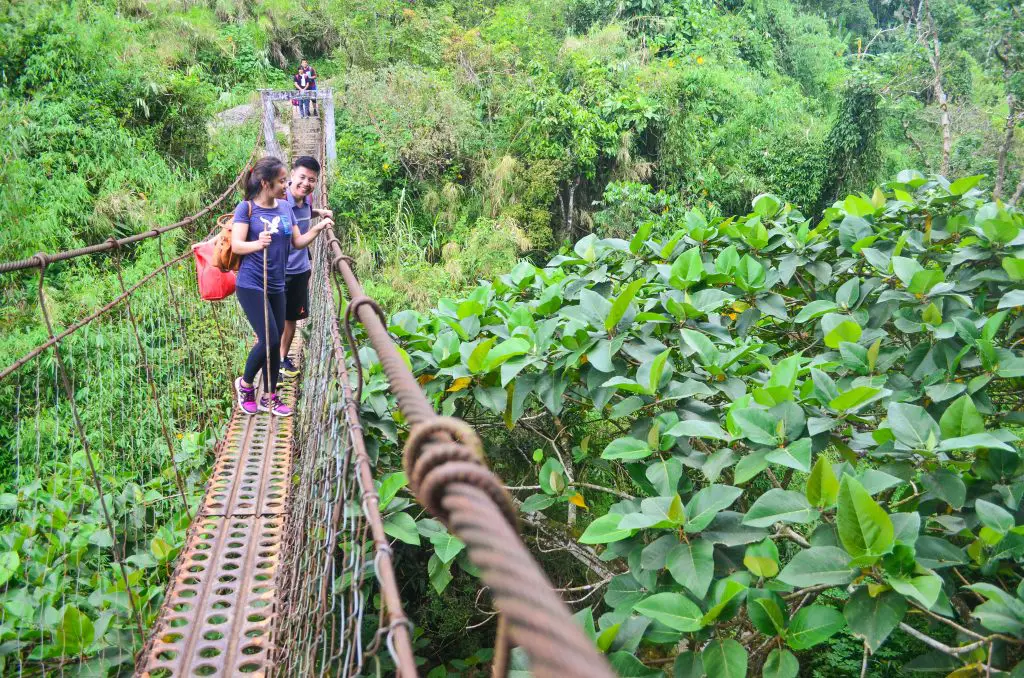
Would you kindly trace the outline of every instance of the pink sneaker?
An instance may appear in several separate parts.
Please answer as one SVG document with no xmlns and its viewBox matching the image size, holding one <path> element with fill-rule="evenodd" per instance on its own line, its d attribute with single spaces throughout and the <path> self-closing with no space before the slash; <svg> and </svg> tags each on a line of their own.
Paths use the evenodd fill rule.
<svg viewBox="0 0 1024 678">
<path fill-rule="evenodd" d="M 235 387 L 239 406 L 244 413 L 251 415 L 257 414 L 258 409 L 255 396 L 255 386 L 246 387 L 242 385 L 242 378 L 240 377 L 235 380 Z"/>
<path fill-rule="evenodd" d="M 276 416 L 285 417 L 292 415 L 292 408 L 285 404 L 277 394 L 265 395 L 260 398 L 259 411 L 269 412 Z"/>
</svg>

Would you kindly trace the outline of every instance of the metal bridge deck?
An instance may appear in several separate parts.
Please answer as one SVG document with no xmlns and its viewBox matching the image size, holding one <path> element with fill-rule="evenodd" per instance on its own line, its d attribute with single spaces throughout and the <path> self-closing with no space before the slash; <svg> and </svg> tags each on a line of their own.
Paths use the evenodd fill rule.
<svg viewBox="0 0 1024 678">
<path fill-rule="evenodd" d="M 140 676 L 149 677 L 266 675 L 272 667 L 273 624 L 277 608 L 277 584 L 284 519 L 289 507 L 293 417 L 271 417 L 267 412 L 249 416 L 235 407 L 199 512 L 192 525 L 141 665 Z M 279 392 L 287 404 L 295 407 L 298 380 L 281 383 Z M 301 354 L 301 337 L 296 335 L 295 354 Z"/>
<path fill-rule="evenodd" d="M 279 578 L 284 521 L 290 509 L 294 417 L 280 418 L 261 413 L 251 417 L 235 406 L 197 515 L 193 521 L 164 602 L 138 666 L 138 675 L 148 678 L 251 675 L 255 678 L 273 673 L 275 621 L 279 612 Z M 320 118 L 292 119 L 291 156 L 316 155 L 320 137 Z M 279 383 L 279 393 L 289 406 L 296 407 L 298 379 Z M 291 353 L 302 356 L 301 332 L 296 332 Z"/>
</svg>

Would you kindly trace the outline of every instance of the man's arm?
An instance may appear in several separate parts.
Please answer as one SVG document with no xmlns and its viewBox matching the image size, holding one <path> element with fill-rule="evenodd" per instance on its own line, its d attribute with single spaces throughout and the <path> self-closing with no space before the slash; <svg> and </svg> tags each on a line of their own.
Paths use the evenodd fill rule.
<svg viewBox="0 0 1024 678">
<path fill-rule="evenodd" d="M 329 209 L 325 209 L 311 208 L 311 212 L 313 216 L 331 218 L 333 218 L 333 211 Z"/>
<path fill-rule="evenodd" d="M 297 228 L 292 230 L 292 246 L 296 249 L 304 249 L 325 229 L 333 226 L 333 221 L 329 219 L 323 219 L 312 227 L 305 234 L 301 234 Z"/>
</svg>

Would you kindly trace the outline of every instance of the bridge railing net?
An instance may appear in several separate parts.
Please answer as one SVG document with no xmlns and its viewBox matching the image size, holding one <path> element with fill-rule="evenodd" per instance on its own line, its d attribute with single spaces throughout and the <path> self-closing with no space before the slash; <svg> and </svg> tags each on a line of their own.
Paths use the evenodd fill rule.
<svg viewBox="0 0 1024 678">
<path fill-rule="evenodd" d="M 212 225 L 202 220 L 216 205 L 186 223 L 196 227 L 191 233 L 156 231 L 131 243 L 112 241 L 73 256 L 40 256 L 0 268 L 0 291 L 18 303 L 7 308 L 22 328 L 3 337 L 0 372 L 0 676 L 53 675 L 85 670 L 102 676 L 117 667 L 128 671 L 159 608 L 165 586 L 202 492 L 206 471 L 231 406 L 229 379 L 237 372 L 247 334 L 237 304 L 201 302 L 189 242 Z M 77 308 L 65 299 L 73 288 L 75 299 L 92 298 L 88 308 Z M 74 258 L 74 265 L 53 263 Z"/>
<path fill-rule="evenodd" d="M 313 264 L 309 285 L 309 316 L 300 330 L 304 339 L 303 378 L 298 402 L 294 444 L 298 454 L 293 473 L 294 490 L 285 528 L 279 619 L 276 636 L 278 651 L 275 674 L 293 676 L 416 675 L 408 623 L 403 611 L 391 559 L 391 553 L 378 506 L 374 475 L 360 425 L 358 397 L 350 379 L 352 364 L 340 331 L 341 299 L 332 277 L 331 252 L 323 237 L 313 247 Z M 315 205 L 326 207 L 326 190 L 322 185 L 314 195 Z M 380 593 L 379 603 L 373 605 L 375 587 Z"/>
</svg>

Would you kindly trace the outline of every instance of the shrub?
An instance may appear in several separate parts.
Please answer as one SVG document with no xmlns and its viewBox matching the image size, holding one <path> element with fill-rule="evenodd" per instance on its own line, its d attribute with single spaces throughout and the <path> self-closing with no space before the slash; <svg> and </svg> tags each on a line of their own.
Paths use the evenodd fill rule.
<svg viewBox="0 0 1024 678">
<path fill-rule="evenodd" d="M 851 634 L 891 671 L 892 655 L 921 652 L 906 668 L 938 662 L 950 669 L 979 662 L 1009 670 L 1024 632 L 1024 599 L 1019 597 L 1024 528 L 1019 526 L 1024 470 L 1016 429 L 1024 366 L 1019 337 L 1024 325 L 1023 213 L 986 200 L 974 176 L 953 182 L 904 171 L 895 181 L 832 204 L 816 225 L 773 195 L 759 195 L 750 214 L 709 219 L 695 211 L 678 218 L 642 220 L 631 240 L 587 236 L 540 267 L 522 261 L 507 274 L 425 314 L 405 310 L 389 323 L 438 410 L 474 421 L 485 435 L 492 463 L 506 478 L 537 474 L 516 493 L 524 521 L 544 526 L 547 545 L 575 542 L 569 553 L 592 553 L 578 564 L 605 588 L 603 602 L 580 610 L 577 619 L 621 673 L 661 675 L 643 661 L 671 658 L 677 674 L 796 674 L 800 662 L 820 664 L 818 647 L 838 634 Z M 378 365 L 370 357 L 364 412 L 367 427 L 380 433 L 383 465 L 396 452 L 386 440 L 395 429 Z M 430 568 L 432 581 L 451 569 L 446 550 Z M 661 198 L 640 192 L 637 202 L 656 208 Z M 934 638 L 932 645 L 907 643 L 905 635 Z M 857 663 L 838 645 L 835 662 Z"/>
</svg>

